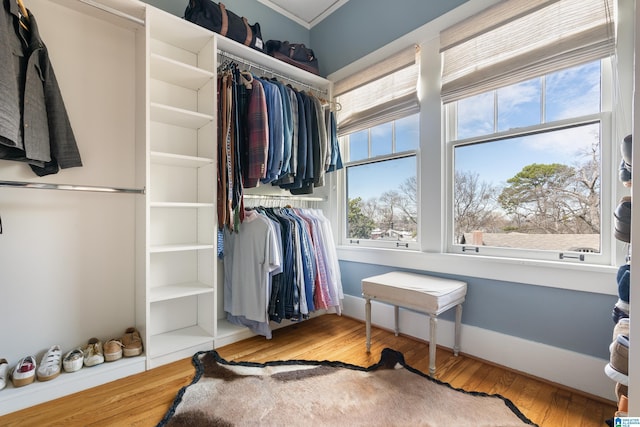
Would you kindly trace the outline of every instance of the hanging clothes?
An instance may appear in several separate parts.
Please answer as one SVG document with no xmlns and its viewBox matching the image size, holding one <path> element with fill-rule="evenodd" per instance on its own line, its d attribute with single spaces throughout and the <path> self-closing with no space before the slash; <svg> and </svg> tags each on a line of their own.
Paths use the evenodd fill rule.
<svg viewBox="0 0 640 427">
<path fill-rule="evenodd" d="M 226 178 L 222 177 L 224 186 L 232 184 L 228 191 L 235 191 L 235 195 L 243 193 L 234 187 L 249 188 L 270 184 L 289 191 L 293 194 L 312 194 L 314 188 L 324 186 L 324 174 L 336 170 L 330 159 L 340 157 L 335 125 L 331 127 L 329 106 L 310 92 L 300 91 L 273 78 L 269 79 L 239 71 L 236 64 L 224 64 L 226 68 L 234 69 L 235 76 L 232 81 L 235 88 L 229 96 L 219 96 L 219 111 L 232 111 L 227 121 L 220 122 L 218 138 L 220 142 L 238 150 L 238 154 L 229 161 L 221 161 L 220 166 L 225 168 Z M 225 68 L 219 71 L 219 80 L 227 73 Z M 236 145 L 227 144 L 227 138 L 234 140 Z M 232 205 L 236 208 L 240 204 L 232 198 Z M 238 173 L 238 178 L 234 179 L 229 172 Z M 235 129 L 227 128 L 230 122 Z M 237 221 L 239 211 L 234 212 Z"/>
<path fill-rule="evenodd" d="M 228 320 L 236 324 L 247 326 L 257 333 L 271 338 L 270 321 L 280 322 L 285 319 L 299 321 L 307 318 L 316 310 L 332 310 L 341 314 L 341 302 L 344 297 L 337 256 L 333 242 L 330 223 L 319 210 L 294 208 L 268 208 L 260 207 L 246 212 L 245 222 L 237 233 L 225 229 L 224 238 L 224 260 L 225 283 L 224 305 Z"/>
<path fill-rule="evenodd" d="M 16 1 L 3 1 L 3 12 L 0 23 L 0 159 L 26 162 L 39 177 L 56 173 L 62 168 L 81 167 L 82 163 L 80 155 L 54 71 L 50 61 L 46 47 L 40 36 L 35 17 L 27 9 L 28 17 L 22 17 Z"/>
</svg>

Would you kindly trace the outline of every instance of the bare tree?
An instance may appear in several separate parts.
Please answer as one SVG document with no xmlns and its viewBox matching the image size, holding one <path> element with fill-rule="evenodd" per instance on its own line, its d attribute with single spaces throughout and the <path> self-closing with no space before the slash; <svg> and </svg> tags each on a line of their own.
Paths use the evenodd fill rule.
<svg viewBox="0 0 640 427">
<path fill-rule="evenodd" d="M 479 174 L 467 171 L 455 171 L 454 194 L 454 232 L 457 239 L 461 239 L 464 233 L 476 230 L 493 231 L 496 224 L 501 223 L 499 216 L 494 212 L 496 188 L 484 181 L 479 181 Z"/>
</svg>

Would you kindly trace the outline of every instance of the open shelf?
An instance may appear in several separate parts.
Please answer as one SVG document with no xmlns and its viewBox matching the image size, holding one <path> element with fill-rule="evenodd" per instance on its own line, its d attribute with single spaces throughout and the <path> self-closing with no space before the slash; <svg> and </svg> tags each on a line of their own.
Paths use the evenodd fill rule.
<svg viewBox="0 0 640 427">
<path fill-rule="evenodd" d="M 151 103 L 150 107 L 151 111 L 151 120 L 192 129 L 198 129 L 209 123 L 214 119 L 211 115 L 163 104 L 155 103 Z"/>
<path fill-rule="evenodd" d="M 191 282 L 189 283 L 179 284 L 156 287 L 152 287 L 150 293 L 150 297 L 149 299 L 151 303 L 173 299 L 214 292 L 214 288 L 199 282 Z"/>
<path fill-rule="evenodd" d="M 209 165 L 213 163 L 213 159 L 201 157 L 190 156 L 168 153 L 154 151 L 150 153 L 151 163 L 160 164 L 171 166 L 188 167 L 200 167 Z"/>
<path fill-rule="evenodd" d="M 179 86 L 196 90 L 202 87 L 209 81 L 214 78 L 214 73 L 210 71 L 206 70 L 157 54 L 151 54 L 151 77 L 160 80 Z"/>
</svg>

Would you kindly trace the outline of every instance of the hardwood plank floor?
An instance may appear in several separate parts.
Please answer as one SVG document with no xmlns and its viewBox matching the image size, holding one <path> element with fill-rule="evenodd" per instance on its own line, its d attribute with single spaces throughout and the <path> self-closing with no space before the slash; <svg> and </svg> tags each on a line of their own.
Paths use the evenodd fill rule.
<svg viewBox="0 0 640 427">
<path fill-rule="evenodd" d="M 190 383 L 194 373 L 190 359 L 184 359 L 149 371 L 0 417 L 0 426 L 154 426 L 161 420 L 180 388 Z M 392 332 L 373 327 L 371 353 L 365 352 L 365 327 L 361 321 L 334 315 L 327 315 L 274 331 L 272 341 L 261 337 L 255 337 L 217 349 L 220 355 L 228 360 L 263 362 L 274 360 L 303 359 L 312 360 L 337 360 L 366 367 L 377 362 L 383 348 L 390 347 L 403 353 L 408 364 L 424 372 L 428 372 L 428 344 L 408 337 L 395 337 Z M 464 355 L 454 357 L 450 350 L 438 347 L 436 378 L 466 390 L 500 394 L 509 399 L 529 418 L 541 426 L 602 427 L 606 419 L 611 418 L 616 410 L 614 404 L 523 375 Z"/>
</svg>

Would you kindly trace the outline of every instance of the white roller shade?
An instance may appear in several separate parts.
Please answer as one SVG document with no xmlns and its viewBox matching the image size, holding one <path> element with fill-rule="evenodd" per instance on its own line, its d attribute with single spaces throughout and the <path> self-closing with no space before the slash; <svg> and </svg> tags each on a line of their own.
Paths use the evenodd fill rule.
<svg viewBox="0 0 640 427">
<path fill-rule="evenodd" d="M 505 0 L 443 31 L 440 36 L 444 64 L 442 82 L 442 100 L 446 103 L 519 82 L 554 71 L 605 57 L 614 53 L 613 0 Z"/>
<path fill-rule="evenodd" d="M 417 85 L 419 70 L 418 59 L 418 47 L 412 47 L 363 71 L 336 83 L 334 87 L 335 100 L 340 104 L 341 108 L 337 115 L 338 135 L 341 136 L 406 116 L 420 110 L 417 95 Z"/>
</svg>

